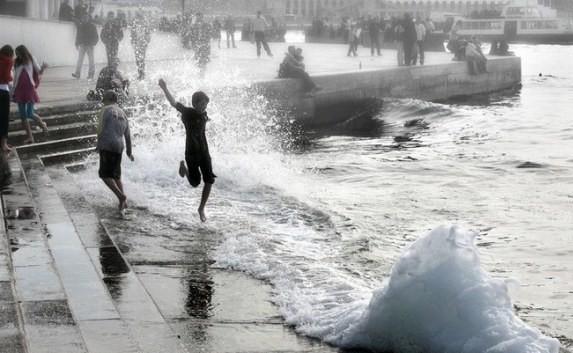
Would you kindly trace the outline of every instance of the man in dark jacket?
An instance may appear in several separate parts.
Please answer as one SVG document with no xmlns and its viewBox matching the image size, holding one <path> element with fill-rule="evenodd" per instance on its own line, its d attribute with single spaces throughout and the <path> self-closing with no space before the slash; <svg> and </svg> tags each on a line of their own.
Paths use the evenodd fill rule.
<svg viewBox="0 0 573 353">
<path fill-rule="evenodd" d="M 74 10 L 74 17 L 77 23 L 81 22 L 84 17 L 84 16 L 88 15 L 88 6 L 82 2 L 84 1 L 82 0 L 78 0 L 76 3 Z"/>
<path fill-rule="evenodd" d="M 76 42 L 75 43 L 79 53 L 75 72 L 72 76 L 79 80 L 85 55 L 87 52 L 89 64 L 88 79 L 92 79 L 95 73 L 94 54 L 94 46 L 98 43 L 99 39 L 96 27 L 91 20 L 88 15 L 85 15 L 77 26 Z"/>
<path fill-rule="evenodd" d="M 118 18 L 116 20 L 114 12 L 110 11 L 108 13 L 106 22 L 103 27 L 101 31 L 100 37 L 105 46 L 107 57 L 108 66 L 110 65 L 114 59 L 118 57 L 119 42 L 123 39 L 123 31 Z"/>
<path fill-rule="evenodd" d="M 379 37 L 381 32 L 380 21 L 378 17 L 371 17 L 368 22 L 368 28 L 370 43 L 371 50 L 371 54 L 373 57 L 376 49 L 377 56 L 381 56 L 380 39 Z"/>
<path fill-rule="evenodd" d="M 405 64 L 408 66 L 412 64 L 413 60 L 413 52 L 414 46 L 417 41 L 417 34 L 415 24 L 410 14 L 406 13 L 404 16 L 403 23 L 404 30 L 403 37 L 404 54 Z"/>
<path fill-rule="evenodd" d="M 72 22 L 74 19 L 74 12 L 73 8 L 69 5 L 69 0 L 64 0 L 60 6 L 59 13 L 59 20 L 61 21 L 65 21 Z"/>
</svg>

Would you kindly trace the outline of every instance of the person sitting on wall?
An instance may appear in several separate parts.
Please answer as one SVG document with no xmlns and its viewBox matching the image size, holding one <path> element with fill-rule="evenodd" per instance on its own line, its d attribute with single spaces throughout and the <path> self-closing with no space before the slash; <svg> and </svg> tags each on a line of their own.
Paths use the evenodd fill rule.
<svg viewBox="0 0 573 353">
<path fill-rule="evenodd" d="M 502 56 L 513 55 L 513 53 L 509 51 L 508 52 L 509 47 L 508 43 L 504 40 L 499 41 L 497 40 L 493 40 L 491 46 L 489 55 L 497 55 Z"/>
<path fill-rule="evenodd" d="M 447 48 L 450 52 L 454 54 L 453 60 L 458 61 L 463 60 L 463 52 L 465 48 L 465 42 L 461 40 L 458 34 L 458 31 L 461 27 L 462 21 L 459 19 L 451 29 L 449 33 L 449 38 Z"/>
<path fill-rule="evenodd" d="M 292 78 L 301 79 L 303 82 L 303 89 L 308 94 L 312 94 L 321 89 L 313 81 L 305 70 L 305 66 L 303 62 L 302 49 L 298 47 L 298 51 L 294 46 L 289 46 L 286 54 L 285 52 L 285 57 L 279 67 L 279 78 Z"/>
<path fill-rule="evenodd" d="M 487 59 L 483 53 L 481 49 L 481 43 L 474 38 L 466 43 L 465 47 L 465 59 L 468 64 L 468 70 L 470 75 L 474 75 L 481 74 L 487 72 L 486 65 Z"/>
<path fill-rule="evenodd" d="M 118 68 L 119 64 L 119 60 L 115 58 L 112 63 L 101 70 L 98 77 L 95 90 L 91 90 L 88 92 L 87 99 L 91 101 L 97 101 L 101 100 L 105 91 L 111 90 L 117 93 L 120 102 L 125 100 L 128 95 L 129 82 L 121 73 Z"/>
</svg>

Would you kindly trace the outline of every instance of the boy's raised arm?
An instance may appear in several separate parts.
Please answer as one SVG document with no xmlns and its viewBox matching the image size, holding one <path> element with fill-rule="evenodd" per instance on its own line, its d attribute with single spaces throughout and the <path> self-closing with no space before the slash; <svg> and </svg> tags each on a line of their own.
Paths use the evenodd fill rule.
<svg viewBox="0 0 573 353">
<path fill-rule="evenodd" d="M 158 81 L 159 86 L 163 91 L 165 95 L 171 106 L 176 107 L 177 105 L 177 103 L 171 94 L 167 87 L 166 83 L 163 79 L 159 79 L 159 83 Z"/>
</svg>

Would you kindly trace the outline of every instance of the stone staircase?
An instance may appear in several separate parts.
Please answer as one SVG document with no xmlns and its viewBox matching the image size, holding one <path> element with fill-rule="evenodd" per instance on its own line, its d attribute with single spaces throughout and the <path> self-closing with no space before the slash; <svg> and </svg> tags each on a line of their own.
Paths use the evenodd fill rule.
<svg viewBox="0 0 573 353">
<path fill-rule="evenodd" d="M 178 353 L 201 352 L 332 352 L 336 350 L 319 342 L 299 337 L 283 323 L 269 298 L 270 287 L 244 275 L 213 268 L 209 252 L 217 246 L 217 238 L 212 234 L 186 241 L 193 254 L 192 258 L 155 255 L 156 241 L 143 251 L 148 256 L 142 258 L 135 248 L 143 237 L 155 240 L 147 234 L 139 234 L 138 224 L 115 220 L 85 200 L 73 174 L 86 168 L 85 159 L 95 151 L 95 109 L 81 109 L 86 112 L 76 113 L 77 106 L 39 112 L 50 128 L 48 134 L 38 130 L 34 132 L 37 143 L 23 146 L 20 121 L 11 121 L 9 142 L 18 148 L 8 157 L 12 175 L 12 183 L 1 191 L 0 215 L 6 222 L 0 222 L 0 353 Z M 151 222 L 161 224 L 162 219 L 142 211 L 139 220 L 155 217 Z M 157 233 L 173 232 L 168 223 L 157 229 Z M 133 244 L 126 244 L 126 239 L 134 239 Z"/>
<path fill-rule="evenodd" d="M 77 204 L 67 208 L 59 196 L 57 186 L 62 189 L 77 188 L 62 165 L 75 162 L 94 152 L 95 137 L 94 110 L 83 113 L 66 112 L 64 108 L 60 113 L 43 117 L 51 130 L 47 133 L 34 131 L 35 138 L 39 143 L 19 147 L 9 158 L 13 182 L 2 191 L 2 210 L 5 210 L 6 228 L 1 228 L 5 234 L 0 241 L 0 298 L 4 322 L 0 326 L 0 344 L 2 352 L 67 352 L 71 353 L 114 352 L 128 353 L 189 352 L 171 329 L 155 304 L 95 215 L 84 202 L 81 214 L 67 212 L 78 209 Z M 117 298 L 113 291 L 113 280 L 119 277 L 128 283 L 133 296 Z M 20 121 L 13 121 L 10 125 L 9 142 L 18 147 L 23 140 Z M 113 270 L 103 269 L 98 257 L 105 256 L 113 259 Z M 49 166 L 58 166 L 52 172 L 48 171 Z M 50 173 L 59 177 L 53 182 Z"/>
</svg>

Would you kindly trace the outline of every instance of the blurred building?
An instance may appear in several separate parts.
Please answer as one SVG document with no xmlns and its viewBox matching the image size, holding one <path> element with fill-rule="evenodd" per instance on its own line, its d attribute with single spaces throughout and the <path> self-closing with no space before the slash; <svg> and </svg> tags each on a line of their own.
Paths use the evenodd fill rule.
<svg viewBox="0 0 573 353">
<path fill-rule="evenodd" d="M 4 15 L 21 16 L 30 18 L 45 19 L 58 19 L 60 4 L 64 1 L 60 0 L 0 0 L 0 15 Z M 84 3 L 94 6 L 101 3 L 102 0 L 85 0 Z M 77 0 L 69 0 L 69 3 L 72 7 Z"/>
<path fill-rule="evenodd" d="M 406 12 L 424 16 L 457 13 L 463 15 L 469 15 L 477 13 L 499 12 L 505 5 L 519 0 L 185 0 L 189 5 L 203 7 L 203 11 L 223 12 L 232 13 L 239 15 L 252 14 L 259 10 L 269 15 L 280 17 L 287 16 L 307 20 L 317 17 L 333 17 L 377 15 L 383 17 L 388 17 L 402 14 Z M 571 13 L 573 9 L 573 0 L 526 0 L 536 2 L 542 6 L 555 9 L 559 11 Z"/>
</svg>

